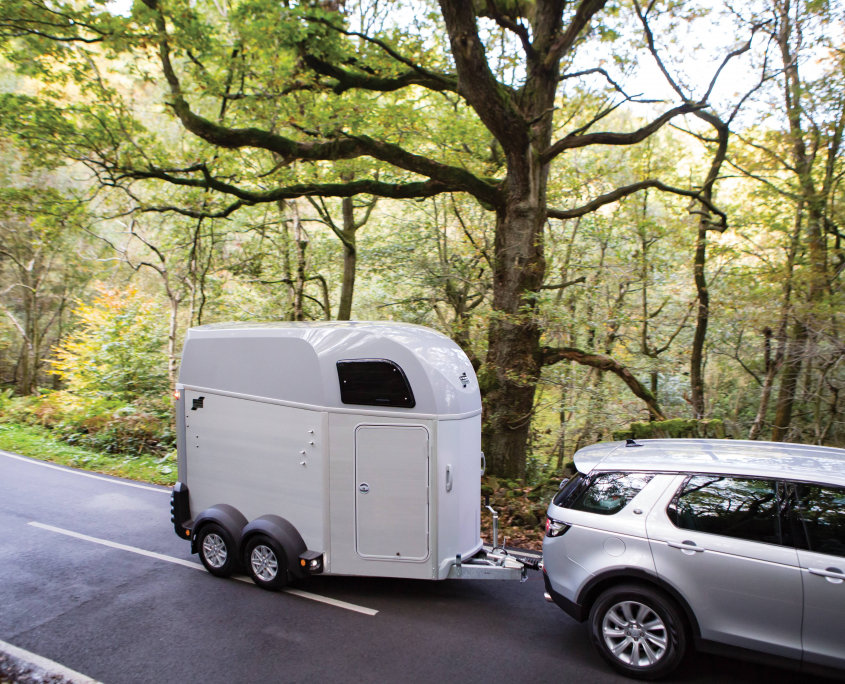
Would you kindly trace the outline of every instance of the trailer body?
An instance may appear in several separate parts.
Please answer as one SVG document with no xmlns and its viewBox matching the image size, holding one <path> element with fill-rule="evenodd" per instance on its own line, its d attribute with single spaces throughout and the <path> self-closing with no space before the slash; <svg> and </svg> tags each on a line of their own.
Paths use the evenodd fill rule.
<svg viewBox="0 0 845 684">
<path fill-rule="evenodd" d="M 176 533 L 192 542 L 206 566 L 214 572 L 214 543 L 222 541 L 229 563 L 215 574 L 227 574 L 241 564 L 248 568 L 251 536 L 275 541 L 291 578 L 314 573 L 429 579 L 463 576 L 462 564 L 480 553 L 481 400 L 472 363 L 455 343 L 431 329 L 408 324 L 339 322 L 329 323 L 217 324 L 188 330 L 177 388 L 178 481 L 171 502 Z"/>
</svg>

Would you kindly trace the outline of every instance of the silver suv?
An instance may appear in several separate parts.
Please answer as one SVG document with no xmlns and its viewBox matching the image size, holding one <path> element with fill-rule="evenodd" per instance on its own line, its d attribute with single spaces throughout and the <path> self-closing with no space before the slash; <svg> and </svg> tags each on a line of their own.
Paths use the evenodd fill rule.
<svg viewBox="0 0 845 684">
<path fill-rule="evenodd" d="M 592 643 L 614 668 L 632 677 L 649 680 L 668 674 L 679 664 L 689 646 L 763 657 L 765 661 L 828 674 L 845 670 L 845 450 L 793 444 L 721 440 L 664 440 L 598 444 L 575 453 L 576 476 L 563 484 L 549 507 L 543 550 L 546 597 L 578 621 L 588 621 Z"/>
</svg>

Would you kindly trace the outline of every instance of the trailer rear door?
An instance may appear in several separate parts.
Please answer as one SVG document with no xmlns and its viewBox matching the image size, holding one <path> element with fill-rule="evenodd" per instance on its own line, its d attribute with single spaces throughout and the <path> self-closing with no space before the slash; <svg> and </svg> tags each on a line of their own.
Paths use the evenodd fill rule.
<svg viewBox="0 0 845 684">
<path fill-rule="evenodd" d="M 424 426 L 387 426 L 363 425 L 357 427 L 355 443 L 356 503 L 356 547 L 358 555 L 365 558 L 418 561 L 425 560 L 429 554 L 429 432 Z"/>
</svg>

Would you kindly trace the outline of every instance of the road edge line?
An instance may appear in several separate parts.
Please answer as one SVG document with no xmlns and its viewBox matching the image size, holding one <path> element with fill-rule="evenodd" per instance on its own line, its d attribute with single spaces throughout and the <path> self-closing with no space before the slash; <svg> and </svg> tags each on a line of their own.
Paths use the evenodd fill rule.
<svg viewBox="0 0 845 684">
<path fill-rule="evenodd" d="M 0 640 L 0 651 L 15 661 L 16 665 L 34 669 L 48 676 L 56 676 L 64 678 L 73 684 L 102 684 L 98 681 L 47 658 Z"/>
<path fill-rule="evenodd" d="M 99 538 L 36 521 L 30 521 L 26 524 L 32 527 L 107 547 L 198 570 L 206 571 L 202 564 L 120 543 Z M 293 588 L 283 588 L 283 592 L 299 597 L 372 617 L 378 614 L 379 610 L 361 606 L 348 602 Z M 236 577 L 234 579 L 252 584 L 246 577 Z"/>
<path fill-rule="evenodd" d="M 171 488 L 164 486 L 147 485 L 139 483 L 131 482 L 126 481 L 115 476 L 99 475 L 70 466 L 65 466 L 56 464 L 31 457 L 22 456 L 4 450 L 0 450 L 0 454 L 8 457 L 12 459 L 29 463 L 43 467 L 73 474 L 83 477 L 104 481 L 129 487 L 162 493 L 170 493 Z"/>
</svg>

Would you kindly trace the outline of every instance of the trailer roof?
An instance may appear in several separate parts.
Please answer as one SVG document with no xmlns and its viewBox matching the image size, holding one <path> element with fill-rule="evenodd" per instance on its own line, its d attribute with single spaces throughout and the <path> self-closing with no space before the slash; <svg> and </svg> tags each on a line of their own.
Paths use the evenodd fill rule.
<svg viewBox="0 0 845 684">
<path fill-rule="evenodd" d="M 413 415 L 422 414 L 456 418 L 481 412 L 481 403 L 476 376 L 467 355 L 448 337 L 423 326 L 389 322 L 317 322 L 313 323 L 231 323 L 207 325 L 189 329 L 186 337 L 179 377 L 182 386 L 257 397 L 303 406 L 364 412 L 374 411 Z M 337 365 L 338 361 L 386 360 L 395 363 L 405 374 L 413 392 L 414 408 L 357 406 L 342 402 Z"/>
</svg>

